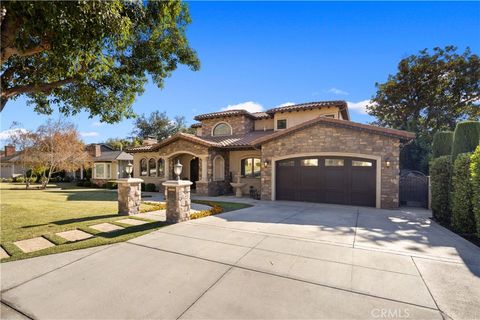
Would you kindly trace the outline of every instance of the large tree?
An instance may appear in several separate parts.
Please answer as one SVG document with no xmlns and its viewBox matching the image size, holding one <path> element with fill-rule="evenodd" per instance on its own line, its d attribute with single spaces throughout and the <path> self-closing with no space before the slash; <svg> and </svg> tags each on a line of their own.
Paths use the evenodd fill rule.
<svg viewBox="0 0 480 320">
<path fill-rule="evenodd" d="M 102 121 L 111 123 L 133 115 L 131 107 L 137 94 L 142 93 L 148 75 L 160 89 L 165 79 L 176 69 L 178 64 L 184 64 L 196 71 L 200 66 L 195 52 L 189 46 L 186 36 L 186 28 L 190 21 L 188 10 L 185 4 L 178 0 L 168 1 L 113 0 L 109 1 L 1 1 L 1 111 L 9 100 L 25 95 L 38 113 L 50 114 L 56 106 L 64 115 L 73 115 L 85 109 L 92 116 L 99 116 Z"/>
<path fill-rule="evenodd" d="M 153 111 L 148 117 L 144 114 L 141 115 L 134 120 L 134 125 L 135 127 L 132 134 L 140 138 L 154 137 L 159 140 L 165 139 L 179 132 L 188 132 L 192 131 L 186 126 L 185 116 L 177 116 L 172 120 L 167 116 L 165 112 Z"/>
<path fill-rule="evenodd" d="M 468 48 L 462 53 L 457 53 L 457 48 L 453 46 L 448 46 L 444 48 L 434 48 L 432 53 L 426 49 L 401 60 L 398 65 L 398 72 L 394 75 L 390 75 L 385 83 L 376 83 L 377 91 L 370 104 L 367 108 L 369 114 L 377 118 L 376 124 L 383 126 L 411 131 L 417 133 L 417 139 L 402 150 L 402 166 L 407 168 L 425 171 L 430 147 L 434 133 L 441 130 L 453 130 L 459 120 L 480 118 L 480 61 L 479 56 L 471 52 Z"/>
</svg>

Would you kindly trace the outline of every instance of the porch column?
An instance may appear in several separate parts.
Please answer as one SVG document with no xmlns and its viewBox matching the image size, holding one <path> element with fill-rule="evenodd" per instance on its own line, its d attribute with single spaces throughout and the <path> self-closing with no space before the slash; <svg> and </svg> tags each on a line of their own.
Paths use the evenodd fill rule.
<svg viewBox="0 0 480 320">
<path fill-rule="evenodd" d="M 204 157 L 200 157 L 201 161 L 201 182 L 208 182 L 208 156 L 202 156 Z"/>
<path fill-rule="evenodd" d="M 169 158 L 167 157 L 162 157 L 164 164 L 164 178 L 168 180 L 170 179 L 170 171 Z"/>
</svg>

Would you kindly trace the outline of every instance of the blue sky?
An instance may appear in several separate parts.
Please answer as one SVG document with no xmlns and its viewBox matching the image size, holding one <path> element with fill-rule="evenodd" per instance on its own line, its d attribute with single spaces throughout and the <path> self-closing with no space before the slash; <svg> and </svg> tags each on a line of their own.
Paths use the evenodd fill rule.
<svg viewBox="0 0 480 320">
<path fill-rule="evenodd" d="M 432 48 L 437 46 L 456 45 L 461 50 L 468 46 L 476 53 L 480 53 L 480 3 L 419 2 L 389 3 L 367 2 L 190 2 L 189 6 L 193 21 L 188 30 L 188 37 L 193 48 L 197 50 L 202 66 L 200 71 L 194 72 L 181 66 L 167 81 L 163 91 L 148 83 L 144 94 L 138 97 L 133 107 L 135 112 L 147 114 L 155 110 L 166 111 L 169 116 L 184 115 L 189 123 L 193 123 L 193 115 L 216 111 L 226 107 L 245 106 L 254 110 L 271 108 L 289 102 L 298 103 L 321 100 L 345 100 L 351 103 L 351 116 L 353 121 L 366 122 L 373 120 L 361 108 L 375 92 L 375 82 L 384 82 L 389 74 L 395 73 L 399 60 L 424 48 Z M 71 119 L 77 125 L 86 143 L 104 141 L 110 137 L 127 137 L 132 130 L 132 120 L 126 120 L 114 125 L 100 124 L 97 119 L 89 119 L 86 113 Z M 24 128 L 33 129 L 47 120 L 47 116 L 35 114 L 22 97 L 8 103 L 1 115 L 0 146 L 6 142 L 2 139 L 13 121 L 21 122 Z"/>
</svg>

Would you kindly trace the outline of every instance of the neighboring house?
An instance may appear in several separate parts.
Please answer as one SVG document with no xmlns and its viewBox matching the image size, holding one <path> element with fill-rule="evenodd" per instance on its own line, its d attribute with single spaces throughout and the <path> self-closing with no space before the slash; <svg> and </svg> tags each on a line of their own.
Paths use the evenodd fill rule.
<svg viewBox="0 0 480 320">
<path fill-rule="evenodd" d="M 126 166 L 133 161 L 133 156 L 130 154 L 123 151 L 119 151 L 115 150 L 110 146 L 106 144 L 91 144 L 87 146 L 87 152 L 91 155 L 93 164 L 91 182 L 98 185 L 103 185 L 110 180 L 121 178 L 126 178 L 129 176 L 126 172 Z"/>
<path fill-rule="evenodd" d="M 16 151 L 15 146 L 10 145 L 6 145 L 3 152 L 0 152 L 0 178 L 11 178 L 23 175 L 24 171 L 19 161 L 20 153 Z"/>
<path fill-rule="evenodd" d="M 188 179 L 194 182 L 192 189 L 199 195 L 219 195 L 232 192 L 230 181 L 246 183 L 241 191 L 247 196 L 252 189 L 257 191 L 263 200 L 286 200 L 320 202 L 387 208 L 397 208 L 399 203 L 399 151 L 402 143 L 407 143 L 415 137 L 413 133 L 351 122 L 346 101 L 322 101 L 275 108 L 265 112 L 251 113 L 244 110 L 231 110 L 199 115 L 194 118 L 200 122 L 192 126 L 197 129 L 195 135 L 180 133 L 162 141 L 130 149 L 134 156 L 134 177 L 142 178 L 148 183 L 155 183 L 161 190 L 163 181 L 174 178 L 173 165 L 179 160 L 183 166 L 182 179 Z"/>
</svg>

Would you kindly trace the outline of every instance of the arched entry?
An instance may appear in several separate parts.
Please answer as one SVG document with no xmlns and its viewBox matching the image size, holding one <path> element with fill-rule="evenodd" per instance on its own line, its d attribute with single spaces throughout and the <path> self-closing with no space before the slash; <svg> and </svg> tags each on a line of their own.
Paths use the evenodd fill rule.
<svg viewBox="0 0 480 320">
<path fill-rule="evenodd" d="M 193 182 L 191 189 L 196 190 L 196 181 L 200 180 L 199 179 L 199 159 L 198 157 L 194 157 L 194 158 L 190 160 L 190 181 Z"/>
</svg>

